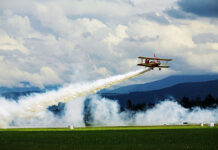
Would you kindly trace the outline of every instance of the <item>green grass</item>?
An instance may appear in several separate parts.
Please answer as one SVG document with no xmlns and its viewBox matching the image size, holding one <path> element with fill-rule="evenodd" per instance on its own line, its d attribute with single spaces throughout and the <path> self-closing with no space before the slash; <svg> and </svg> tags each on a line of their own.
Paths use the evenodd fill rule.
<svg viewBox="0 0 218 150">
<path fill-rule="evenodd" d="M 63 150 L 72 149 L 80 150 L 85 149 L 115 149 L 119 150 L 124 149 L 128 150 L 134 149 L 138 150 L 139 149 L 162 149 L 166 150 L 173 149 L 191 149 L 202 150 L 200 149 L 217 150 L 218 148 L 218 130 L 217 126 L 212 128 L 208 127 L 192 126 L 158 126 L 136 127 L 132 126 L 130 127 L 97 127 L 77 128 L 72 130 L 65 128 L 40 128 L 34 129 L 26 128 L 20 129 L 16 128 L 12 129 L 0 129 L 0 149 L 2 150 L 6 149 L 10 150 L 27 149 L 36 150 L 34 149 L 47 150 L 51 149 L 54 150 L 59 149 Z"/>
</svg>

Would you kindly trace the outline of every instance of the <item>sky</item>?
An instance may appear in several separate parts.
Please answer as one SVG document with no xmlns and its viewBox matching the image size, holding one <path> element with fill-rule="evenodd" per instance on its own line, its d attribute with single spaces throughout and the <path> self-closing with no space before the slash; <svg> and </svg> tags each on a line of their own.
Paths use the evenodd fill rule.
<svg viewBox="0 0 218 150">
<path fill-rule="evenodd" d="M 181 74 L 211 74 L 218 73 L 218 0 L 115 0 L 8 0 L 0 0 L 0 86 L 12 87 L 15 86 L 24 86 L 23 83 L 28 82 L 33 86 L 37 86 L 42 88 L 46 85 L 51 85 L 58 84 L 62 85 L 73 83 L 90 81 L 136 70 L 141 68 L 136 66 L 138 56 L 147 56 L 152 57 L 154 53 L 159 57 L 168 58 L 172 58 L 174 62 L 170 62 L 171 68 L 160 71 L 157 69 L 143 75 L 127 82 L 125 84 L 143 83 L 163 78 L 170 75 Z"/>
</svg>

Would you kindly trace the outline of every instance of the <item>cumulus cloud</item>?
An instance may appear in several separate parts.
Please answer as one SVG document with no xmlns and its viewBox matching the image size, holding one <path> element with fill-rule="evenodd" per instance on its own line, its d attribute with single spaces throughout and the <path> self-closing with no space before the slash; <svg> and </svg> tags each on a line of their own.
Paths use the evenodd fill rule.
<svg viewBox="0 0 218 150">
<path fill-rule="evenodd" d="M 45 86 L 43 85 L 61 84 L 62 82 L 62 81 L 54 71 L 54 70 L 49 67 L 45 66 L 41 67 L 39 72 L 33 73 L 35 72 L 29 72 L 21 70 L 17 68 L 12 67 L 9 65 L 2 63 L 1 62 L 0 68 L 0 72 L 2 72 L 0 75 L 0 82 L 1 86 L 7 86 L 12 87 L 15 85 L 20 85 L 18 84 L 22 81 L 26 81 L 31 83 L 31 85 L 41 87 L 39 88 L 43 88 Z"/>
<path fill-rule="evenodd" d="M 168 20 L 165 16 L 158 14 L 160 13 L 149 13 L 145 14 L 141 14 L 138 16 L 143 17 L 144 17 L 149 20 L 152 21 L 156 22 L 160 24 L 166 25 L 170 23 L 169 22 Z"/>
<path fill-rule="evenodd" d="M 27 48 L 25 47 L 23 41 L 24 43 L 24 41 L 20 39 L 21 40 L 17 40 L 11 37 L 4 32 L 5 31 L 0 30 L 0 50 L 11 51 L 17 50 L 23 53 L 27 54 L 28 52 Z"/>
<path fill-rule="evenodd" d="M 103 41 L 109 44 L 110 45 L 117 45 L 124 39 L 128 37 L 127 32 L 126 34 L 127 27 L 122 25 L 118 25 L 116 29 L 115 28 L 115 33 L 114 35 L 110 33 L 109 33 L 108 37 L 106 37 Z"/>
<path fill-rule="evenodd" d="M 146 1 L 142 0 L 133 1 L 129 0 L 95 1 L 96 0 L 72 1 L 67 0 L 61 1 L 38 1 L 32 0 L 28 1 L 24 0 L 17 2 L 13 2 L 9 1 L 2 1 L 0 8 L 1 12 L 0 19 L 0 58 L 1 62 L 0 69 L 5 74 L 1 75 L 1 85 L 7 86 L 15 86 L 20 82 L 26 80 L 33 85 L 42 86 L 46 84 L 58 83 L 63 84 L 70 82 L 89 80 L 93 80 L 107 76 L 120 73 L 127 72 L 135 69 L 138 55 L 153 56 L 154 51 L 160 57 L 164 57 L 175 58 L 172 64 L 172 69 L 162 74 L 156 74 L 150 80 L 146 75 L 133 80 L 129 82 L 133 83 L 157 79 L 173 73 L 189 73 L 191 69 L 197 72 L 217 72 L 215 64 L 210 58 L 205 66 L 198 63 L 194 63 L 194 61 L 204 57 L 207 52 L 211 54 L 207 56 L 217 56 L 217 38 L 216 19 L 212 23 L 208 18 L 191 20 L 184 17 L 180 20 L 167 16 L 164 12 L 170 8 L 176 8 L 175 1 L 167 0 L 150 0 Z M 210 40 L 205 41 L 205 35 L 211 37 Z M 18 72 L 18 78 L 13 73 Z M 213 38 L 208 34 L 214 34 Z M 192 55 L 193 59 L 188 58 Z M 208 65 L 212 67 L 205 67 Z M 180 9 L 184 14 L 185 12 Z"/>
</svg>

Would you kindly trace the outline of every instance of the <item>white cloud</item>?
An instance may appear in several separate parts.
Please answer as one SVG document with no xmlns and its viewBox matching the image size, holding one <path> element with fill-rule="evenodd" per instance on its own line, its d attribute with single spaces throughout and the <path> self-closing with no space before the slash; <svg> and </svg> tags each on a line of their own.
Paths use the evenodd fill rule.
<svg viewBox="0 0 218 150">
<path fill-rule="evenodd" d="M 30 23 L 29 17 L 28 16 L 24 16 L 24 17 L 14 14 L 11 11 L 7 10 L 9 11 L 4 11 L 4 15 L 6 15 L 2 18 L 2 22 L 3 21 L 1 25 L 4 28 L 2 29 L 6 29 L 6 30 L 9 34 L 9 35 L 17 37 L 18 36 L 25 36 L 30 34 L 27 32 L 31 32 L 32 30 Z"/>
<path fill-rule="evenodd" d="M 217 63 L 218 65 L 218 58 L 217 60 L 218 54 L 218 52 L 212 52 L 200 53 L 196 53 L 188 52 L 187 54 L 187 58 L 186 58 L 190 66 L 192 66 L 196 68 L 196 69 L 200 69 L 210 72 L 216 72 L 216 73 L 218 72 L 218 68 Z"/>
<path fill-rule="evenodd" d="M 28 52 L 27 48 L 24 45 L 24 41 L 22 39 L 18 40 L 17 40 L 13 38 L 8 36 L 4 31 L 0 30 L 0 50 L 10 51 L 17 50 L 22 52 L 23 53 L 27 54 Z"/>
<path fill-rule="evenodd" d="M 127 27 L 123 25 L 118 25 L 115 30 L 115 33 L 114 34 L 110 33 L 109 32 L 108 37 L 106 37 L 103 41 L 107 43 L 111 46 L 112 45 L 117 45 L 124 39 L 128 37 L 127 32 L 126 34 Z"/>
<path fill-rule="evenodd" d="M 65 0 L 61 1 L 57 0 L 53 1 L 48 0 L 42 1 L 31 0 L 29 1 L 24 0 L 17 2 L 7 1 L 3 1 L 0 7 L 1 12 L 3 12 L 0 16 L 0 55 L 1 61 L 0 70 L 5 73 L 0 75 L 0 85 L 13 86 L 24 80 L 29 81 L 32 85 L 37 85 L 41 87 L 46 84 L 64 83 L 88 80 L 94 80 L 115 74 L 127 72 L 136 69 L 137 57 L 140 55 L 152 56 L 154 52 L 160 57 L 164 57 L 175 58 L 172 64 L 171 70 L 166 70 L 156 73 L 156 71 L 151 72 L 152 75 L 143 76 L 131 81 L 138 83 L 159 78 L 176 73 L 189 73 L 191 69 L 197 72 L 218 72 L 216 59 L 218 47 L 217 42 L 201 42 L 195 43 L 192 38 L 200 34 L 212 33 L 218 35 L 216 20 L 212 21 L 206 18 L 193 20 L 178 20 L 170 17 L 163 13 L 163 10 L 173 6 L 175 1 L 167 0 L 162 1 L 156 0 L 150 0 L 146 1 L 140 0 L 114 0 L 110 1 L 106 0 L 98 1 L 93 0 L 73 1 Z M 168 24 L 155 23 L 155 19 L 148 19 L 139 14 L 153 14 L 158 14 L 158 17 L 167 18 Z"/>
<path fill-rule="evenodd" d="M 160 49 L 160 52 L 167 51 L 170 53 L 176 49 L 177 50 L 176 52 L 182 48 L 193 48 L 195 45 L 192 40 L 192 35 L 190 31 L 189 33 L 189 25 L 164 25 L 164 26 L 144 19 L 140 19 L 132 24 L 130 24 L 130 28 L 128 32 L 136 39 L 139 39 L 145 37 L 156 39 L 146 42 L 147 45 L 155 49 Z"/>
<path fill-rule="evenodd" d="M 19 69 L 21 68 L 16 68 L 16 66 L 13 66 L 2 61 L 0 65 L 0 70 L 1 74 L 0 75 L 0 85 L 3 86 L 15 86 L 19 85 L 19 82 L 24 81 L 30 82 L 33 86 L 37 86 L 41 88 L 43 88 L 45 84 L 46 85 L 54 84 L 58 84 L 62 83 L 62 81 L 55 72 L 52 68 L 45 66 L 41 67 L 39 72 L 30 72 Z"/>
</svg>

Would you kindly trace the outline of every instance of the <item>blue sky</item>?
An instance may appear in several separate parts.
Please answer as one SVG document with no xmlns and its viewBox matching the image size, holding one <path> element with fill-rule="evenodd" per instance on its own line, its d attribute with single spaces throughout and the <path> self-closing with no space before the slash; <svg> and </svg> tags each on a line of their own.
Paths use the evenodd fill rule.
<svg viewBox="0 0 218 150">
<path fill-rule="evenodd" d="M 0 86 L 22 86 L 22 81 L 30 82 L 32 85 L 42 87 L 49 84 L 66 84 L 70 82 L 83 82 L 93 80 L 127 72 L 137 69 L 137 56 L 153 56 L 154 51 L 158 57 L 173 58 L 170 69 L 165 69 L 161 71 L 155 70 L 128 82 L 124 84 L 142 83 L 162 78 L 169 75 L 176 74 L 209 74 L 218 72 L 218 4 L 217 0 L 145 0 L 38 0 L 0 0 Z"/>
</svg>

